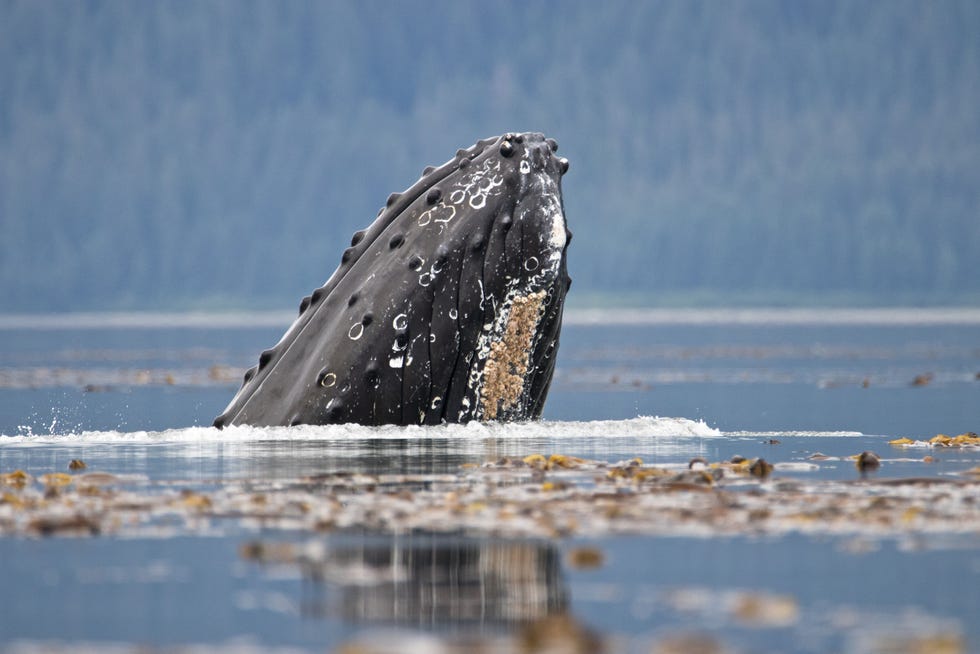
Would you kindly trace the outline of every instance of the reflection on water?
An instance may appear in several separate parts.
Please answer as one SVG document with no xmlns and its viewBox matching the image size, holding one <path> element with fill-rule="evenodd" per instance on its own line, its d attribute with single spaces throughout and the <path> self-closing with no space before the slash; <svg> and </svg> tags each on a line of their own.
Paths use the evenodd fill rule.
<svg viewBox="0 0 980 654">
<path fill-rule="evenodd" d="M 568 606 L 567 591 L 563 582 L 558 551 L 553 542 L 480 540 L 419 533 L 393 537 L 390 541 L 368 536 L 320 540 L 298 545 L 287 542 L 250 541 L 239 550 L 243 558 L 263 564 L 295 566 L 314 585 L 304 604 L 304 614 L 340 617 L 356 623 L 393 624 L 458 629 L 512 626 L 564 611 Z"/>
<path fill-rule="evenodd" d="M 213 538 L 0 540 L 0 559 L 7 599 L 0 625 L 0 652 L 44 652 L 260 652 L 288 646 L 290 652 L 385 653 L 398 652 L 609 652 L 876 652 L 903 653 L 976 651 L 980 569 L 969 549 L 908 550 L 885 544 L 878 550 L 830 538 L 724 538 L 711 539 L 611 537 L 588 542 L 507 540 L 406 534 L 394 536 L 296 533 L 292 535 L 242 540 Z M 592 566 L 574 566 L 572 552 L 583 545 L 602 554 Z"/>
</svg>

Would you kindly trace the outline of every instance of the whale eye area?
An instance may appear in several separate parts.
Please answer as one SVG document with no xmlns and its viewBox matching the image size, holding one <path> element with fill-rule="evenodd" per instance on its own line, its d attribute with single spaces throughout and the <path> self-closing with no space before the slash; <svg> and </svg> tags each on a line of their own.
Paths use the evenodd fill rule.
<svg viewBox="0 0 980 654">
<path fill-rule="evenodd" d="M 501 144 L 499 148 L 500 155 L 506 158 L 510 157 L 515 153 L 515 149 L 512 143 L 508 140 L 504 140 Z"/>
</svg>

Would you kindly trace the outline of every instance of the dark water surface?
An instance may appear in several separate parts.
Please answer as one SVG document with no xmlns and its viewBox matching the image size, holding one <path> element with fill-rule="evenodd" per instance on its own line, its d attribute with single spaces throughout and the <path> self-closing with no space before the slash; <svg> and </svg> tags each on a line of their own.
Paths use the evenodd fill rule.
<svg viewBox="0 0 980 654">
<path fill-rule="evenodd" d="M 609 651 L 980 651 L 980 500 L 976 495 L 980 447 L 889 446 L 888 440 L 978 431 L 980 421 L 980 322 L 932 320 L 923 325 L 914 312 L 895 322 L 653 320 L 635 324 L 571 324 L 564 329 L 558 367 L 543 424 L 370 429 L 355 427 L 214 430 L 206 426 L 231 398 L 243 370 L 283 332 L 277 324 L 253 328 L 25 325 L 0 328 L 0 475 L 22 469 L 31 476 L 26 488 L 0 484 L 0 649 L 20 651 L 193 646 L 232 651 L 288 647 L 322 651 L 357 642 L 368 651 L 531 651 L 557 642 L 589 652 L 598 641 Z M 684 476 L 693 457 L 720 464 L 738 455 L 776 464 L 771 476 L 759 480 L 728 466 L 722 483 L 702 489 L 694 477 L 674 480 L 643 520 L 541 527 L 590 501 L 598 505 L 641 486 L 602 486 L 634 456 L 645 466 Z M 573 455 L 590 461 L 580 471 L 510 469 L 508 464 L 533 453 Z M 459 500 L 457 516 L 422 528 L 412 519 Z M 850 457 L 868 449 L 881 457 L 881 468 L 861 474 Z M 705 520 L 713 497 L 747 521 Z M 73 458 L 89 466 L 64 488 L 46 473 L 66 473 Z M 808 495 L 836 498 L 841 507 L 805 513 Z M 486 508 L 523 505 L 511 525 Z M 788 520 L 771 518 L 783 504 L 801 507 Z M 95 496 L 105 514 L 86 517 L 83 506 Z M 401 501 L 414 508 L 388 519 L 389 504 Z M 462 502 L 487 485 L 484 500 Z"/>
</svg>

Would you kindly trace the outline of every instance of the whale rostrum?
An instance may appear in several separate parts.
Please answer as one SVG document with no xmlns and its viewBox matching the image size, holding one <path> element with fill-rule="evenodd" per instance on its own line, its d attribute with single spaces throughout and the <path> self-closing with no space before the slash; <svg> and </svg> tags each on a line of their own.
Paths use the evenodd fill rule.
<svg viewBox="0 0 980 654">
<path fill-rule="evenodd" d="M 215 426 L 356 423 L 374 425 L 534 419 L 540 417 L 554 371 L 565 296 L 571 282 L 567 274 L 566 253 L 571 236 L 565 221 L 560 183 L 569 163 L 557 154 L 557 142 L 536 133 L 510 134 L 479 141 L 438 168 L 427 168 L 420 179 L 406 191 L 393 194 L 369 228 L 355 233 L 332 277 L 301 302 L 299 315 L 275 347 L 265 350 L 224 412 L 214 420 Z"/>
</svg>

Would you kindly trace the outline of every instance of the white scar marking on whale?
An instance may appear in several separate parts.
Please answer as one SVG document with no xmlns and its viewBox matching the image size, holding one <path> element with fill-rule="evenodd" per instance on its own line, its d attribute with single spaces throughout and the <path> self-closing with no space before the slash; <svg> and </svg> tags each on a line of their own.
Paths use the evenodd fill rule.
<svg viewBox="0 0 980 654">
<path fill-rule="evenodd" d="M 446 224 L 452 220 L 456 214 L 456 207 L 441 202 L 424 212 L 418 217 L 417 222 L 420 227 L 428 226 L 431 222 Z"/>
<path fill-rule="evenodd" d="M 484 162 L 482 167 L 463 177 L 458 181 L 449 196 L 450 202 L 456 205 L 467 204 L 474 209 L 484 208 L 488 199 L 497 195 L 502 191 L 504 180 L 503 176 L 500 172 L 501 166 L 500 159 L 488 158 Z"/>
</svg>

